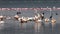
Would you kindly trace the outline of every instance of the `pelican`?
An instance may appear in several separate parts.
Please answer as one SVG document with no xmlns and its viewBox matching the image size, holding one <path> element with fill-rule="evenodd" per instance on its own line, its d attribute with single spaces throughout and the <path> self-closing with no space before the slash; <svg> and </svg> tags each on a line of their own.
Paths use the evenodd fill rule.
<svg viewBox="0 0 60 34">
<path fill-rule="evenodd" d="M 18 22 L 19 20 L 21 23 L 25 23 L 23 22 L 27 23 L 28 19 L 27 21 L 27 18 L 23 17 L 22 18 L 18 18 Z"/>
<path fill-rule="evenodd" d="M 42 19 L 39 17 L 41 17 L 39 13 L 38 12 L 38 16 L 35 15 L 34 20 L 36 23 L 41 22 L 42 22 Z"/>
<path fill-rule="evenodd" d="M 45 22 L 49 22 L 51 20 L 47 18 L 46 17 Z"/>
<path fill-rule="evenodd" d="M 14 17 L 17 21 L 19 17 L 20 16 L 16 15 Z"/>
<path fill-rule="evenodd" d="M 37 20 L 39 17 L 35 15 L 34 20 Z"/>
<path fill-rule="evenodd" d="M 52 22 L 50 22 L 52 26 L 52 30 L 53 30 L 55 25 L 56 25 L 56 19 L 55 19 L 52 17 L 50 21 Z"/>
<path fill-rule="evenodd" d="M 40 19 L 37 21 L 42 22 L 42 20 Z"/>
<path fill-rule="evenodd" d="M 1 15 L 0 17 L 0 21 L 3 21 L 4 17 L 5 19 L 6 17 Z"/>
<path fill-rule="evenodd" d="M 40 14 L 38 13 L 36 13 L 38 14 L 33 17 L 28 17 L 28 19 L 26 20 L 30 21 L 34 21 L 39 19 L 40 18 Z"/>
<path fill-rule="evenodd" d="M 51 21 L 53 23 L 55 23 L 56 21 L 53 17 Z"/>
<path fill-rule="evenodd" d="M 27 21 L 28 20 L 29 21 L 33 21 L 34 19 L 34 17 L 28 17 Z"/>
<path fill-rule="evenodd" d="M 55 23 L 56 21 L 53 17 L 53 13 L 51 12 L 52 10 L 50 8 L 50 15 L 51 13 L 50 19 L 52 23 Z"/>
<path fill-rule="evenodd" d="M 42 20 L 40 19 L 34 21 L 37 23 L 42 22 Z"/>
<path fill-rule="evenodd" d="M 44 13 L 43 13 L 40 15 L 41 19 L 44 19 Z"/>
<path fill-rule="evenodd" d="M 23 22 L 27 23 L 28 19 L 27 21 L 27 18 L 22 18 L 21 21 L 21 23 L 25 23 Z"/>
<path fill-rule="evenodd" d="M 45 23 L 44 22 L 45 26 L 49 26 L 50 24 L 50 19 L 48 18 L 46 18 L 44 19 Z"/>
<path fill-rule="evenodd" d="M 0 18 L 0 24 L 4 23 L 3 18 L 4 20 L 4 16 L 1 15 Z"/>
</svg>

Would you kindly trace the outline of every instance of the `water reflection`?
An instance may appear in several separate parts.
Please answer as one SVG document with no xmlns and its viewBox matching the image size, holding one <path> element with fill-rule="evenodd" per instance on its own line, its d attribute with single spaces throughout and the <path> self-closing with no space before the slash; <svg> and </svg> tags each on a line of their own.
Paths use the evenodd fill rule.
<svg viewBox="0 0 60 34">
<path fill-rule="evenodd" d="M 26 28 L 27 23 L 20 23 L 20 25 L 21 29 Z"/>
<path fill-rule="evenodd" d="M 52 25 L 52 31 L 53 31 L 56 24 L 57 23 L 51 23 Z"/>
<path fill-rule="evenodd" d="M 3 29 L 4 27 L 4 22 L 2 21 L 0 21 L 0 29 Z"/>
<path fill-rule="evenodd" d="M 43 34 L 44 33 L 44 29 L 45 27 L 43 22 L 38 22 L 40 23 L 35 23 L 34 30 L 35 28 L 35 34 Z"/>
<path fill-rule="evenodd" d="M 50 23 L 48 22 L 46 22 L 44 23 L 46 27 L 49 27 Z"/>
</svg>

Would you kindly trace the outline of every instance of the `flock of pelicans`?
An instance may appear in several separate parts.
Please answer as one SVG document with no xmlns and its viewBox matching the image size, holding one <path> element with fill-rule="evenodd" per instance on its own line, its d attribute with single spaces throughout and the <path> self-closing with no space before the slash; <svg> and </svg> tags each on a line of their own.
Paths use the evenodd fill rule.
<svg viewBox="0 0 60 34">
<path fill-rule="evenodd" d="M 13 16 L 14 19 L 20 22 L 21 23 L 27 23 L 28 21 L 32 21 L 37 22 L 35 23 L 42 22 L 43 21 L 47 23 L 50 22 L 53 24 L 56 23 L 56 18 L 55 20 L 51 14 L 50 18 L 44 18 L 44 13 L 38 14 L 40 13 L 34 13 L 37 14 L 33 17 L 19 17 L 18 13 L 19 15 L 19 11 L 15 16 Z M 1 15 L 0 16 L 0 23 L 4 23 L 4 19 L 8 19 L 8 20 L 12 19 L 12 17 L 7 16 L 9 17 Z"/>
</svg>

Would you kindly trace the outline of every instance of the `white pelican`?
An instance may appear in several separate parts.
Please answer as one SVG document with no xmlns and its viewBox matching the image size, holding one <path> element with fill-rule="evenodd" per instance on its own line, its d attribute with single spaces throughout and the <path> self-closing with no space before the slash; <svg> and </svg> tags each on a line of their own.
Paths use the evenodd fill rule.
<svg viewBox="0 0 60 34">
<path fill-rule="evenodd" d="M 55 20 L 52 16 L 51 22 L 52 28 L 53 31 L 55 24 L 56 26 L 56 18 Z"/>
<path fill-rule="evenodd" d="M 19 17 L 20 16 L 16 15 L 14 17 L 17 21 Z"/>
<path fill-rule="evenodd" d="M 1 15 L 0 18 L 0 24 L 3 24 L 4 22 L 4 20 L 2 20 L 6 17 Z"/>
<path fill-rule="evenodd" d="M 44 19 L 44 13 L 42 14 L 40 14 L 40 18 L 43 19 Z"/>
<path fill-rule="evenodd" d="M 53 17 L 51 21 L 53 23 L 55 23 L 56 21 Z"/>
<path fill-rule="evenodd" d="M 46 17 L 45 22 L 49 22 L 51 20 L 47 18 Z"/>
<path fill-rule="evenodd" d="M 29 21 L 33 21 L 34 19 L 34 17 L 28 17 L 27 21 L 28 20 Z"/>
<path fill-rule="evenodd" d="M 38 12 L 37 17 L 40 18 L 40 14 Z"/>
<path fill-rule="evenodd" d="M 18 18 L 18 21 L 21 21 L 22 18 Z"/>
<path fill-rule="evenodd" d="M 33 17 L 28 17 L 28 21 L 34 21 L 39 19 L 40 17 L 40 15 L 38 14 Z"/>
<path fill-rule="evenodd" d="M 37 15 L 34 16 L 34 20 L 40 19 L 40 14 L 38 12 Z"/>
<path fill-rule="evenodd" d="M 23 17 L 22 18 L 18 18 L 18 22 L 19 20 L 21 23 L 25 23 L 23 22 L 27 23 L 28 19 L 27 21 L 27 18 Z"/>
<path fill-rule="evenodd" d="M 40 19 L 38 19 L 38 22 L 42 22 L 42 20 Z"/>
<path fill-rule="evenodd" d="M 50 19 L 46 18 L 45 18 L 44 22 L 45 20 L 45 26 L 49 26 L 50 24 Z"/>
<path fill-rule="evenodd" d="M 35 15 L 34 20 L 37 20 L 38 18 L 39 17 Z"/>
<path fill-rule="evenodd" d="M 0 17 L 0 21 L 3 21 L 4 16 L 1 15 Z"/>
<path fill-rule="evenodd" d="M 42 20 L 40 19 L 34 21 L 37 23 L 42 22 Z"/>
</svg>

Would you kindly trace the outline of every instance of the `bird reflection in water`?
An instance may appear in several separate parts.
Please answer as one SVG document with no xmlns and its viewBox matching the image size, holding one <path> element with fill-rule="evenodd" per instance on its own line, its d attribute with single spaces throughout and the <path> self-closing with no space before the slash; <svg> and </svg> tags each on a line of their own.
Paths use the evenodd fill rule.
<svg viewBox="0 0 60 34">
<path fill-rule="evenodd" d="M 26 32 L 26 29 L 27 23 L 20 23 L 19 25 L 22 32 L 24 32 L 22 31 Z"/>
<path fill-rule="evenodd" d="M 0 29 L 3 29 L 4 27 L 4 21 L 1 21 L 0 24 Z"/>
<path fill-rule="evenodd" d="M 28 23 L 20 23 L 20 25 L 22 29 L 26 28 L 26 24 Z"/>
<path fill-rule="evenodd" d="M 54 31 L 54 26 L 55 28 L 56 23 L 51 23 L 52 25 L 52 31 Z"/>
<path fill-rule="evenodd" d="M 42 34 L 44 31 L 44 23 L 42 22 L 39 22 L 35 23 L 34 30 L 35 28 L 35 34 L 38 33 L 38 34 L 41 33 Z"/>
</svg>

